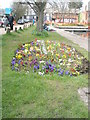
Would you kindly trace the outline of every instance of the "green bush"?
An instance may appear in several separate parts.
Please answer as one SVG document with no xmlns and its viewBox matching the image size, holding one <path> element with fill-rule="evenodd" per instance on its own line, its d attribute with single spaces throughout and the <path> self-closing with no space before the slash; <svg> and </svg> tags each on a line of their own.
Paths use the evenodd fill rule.
<svg viewBox="0 0 90 120">
<path fill-rule="evenodd" d="M 41 31 L 43 32 L 38 32 L 36 29 L 32 31 L 32 34 L 37 36 L 41 36 L 48 37 L 48 32 L 45 30 Z"/>
</svg>

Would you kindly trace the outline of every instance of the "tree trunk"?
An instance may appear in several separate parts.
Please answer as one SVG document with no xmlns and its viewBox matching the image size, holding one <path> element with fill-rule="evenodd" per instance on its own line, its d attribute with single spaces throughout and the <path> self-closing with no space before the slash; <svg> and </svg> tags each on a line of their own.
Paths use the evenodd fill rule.
<svg viewBox="0 0 90 120">
<path fill-rule="evenodd" d="M 37 32 L 42 32 L 43 30 L 43 23 L 44 11 L 39 11 L 38 14 L 37 27 Z"/>
</svg>

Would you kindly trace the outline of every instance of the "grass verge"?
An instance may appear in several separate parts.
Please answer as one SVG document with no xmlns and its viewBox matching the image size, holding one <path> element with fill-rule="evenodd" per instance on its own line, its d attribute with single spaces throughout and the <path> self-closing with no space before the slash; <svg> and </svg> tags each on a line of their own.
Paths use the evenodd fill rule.
<svg viewBox="0 0 90 120">
<path fill-rule="evenodd" d="M 77 45 L 75 44 L 63 37 L 54 32 L 48 32 L 48 37 L 42 36 L 32 35 L 32 31 L 36 28 L 32 27 L 25 30 L 3 35 L 2 42 L 2 105 L 3 109 L 2 112 L 3 118 L 39 118 L 37 117 L 46 118 L 87 118 L 88 116 L 88 109 L 86 105 L 81 101 L 79 96 L 77 92 L 78 88 L 87 87 L 88 85 L 88 75 L 81 75 L 76 77 L 72 77 L 66 76 L 60 77 L 55 74 L 50 75 L 40 76 L 37 74 L 32 73 L 26 74 L 22 71 L 23 72 L 16 72 L 11 70 L 10 66 L 11 60 L 14 54 L 14 52 L 17 48 L 19 44 L 22 44 L 34 40 L 35 38 L 40 39 L 49 40 L 53 40 L 63 42 L 70 45 L 78 50 L 79 50 L 87 59 L 88 55 L 87 51 L 81 48 Z"/>
</svg>

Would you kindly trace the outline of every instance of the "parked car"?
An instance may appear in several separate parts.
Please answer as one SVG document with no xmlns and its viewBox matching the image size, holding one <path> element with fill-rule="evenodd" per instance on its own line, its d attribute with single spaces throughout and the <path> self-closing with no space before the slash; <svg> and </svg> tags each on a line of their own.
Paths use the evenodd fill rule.
<svg viewBox="0 0 90 120">
<path fill-rule="evenodd" d="M 16 22 L 19 24 L 24 24 L 25 23 L 23 19 L 20 19 Z"/>
<path fill-rule="evenodd" d="M 26 23 L 30 22 L 26 19 L 24 19 L 24 22 Z"/>
</svg>

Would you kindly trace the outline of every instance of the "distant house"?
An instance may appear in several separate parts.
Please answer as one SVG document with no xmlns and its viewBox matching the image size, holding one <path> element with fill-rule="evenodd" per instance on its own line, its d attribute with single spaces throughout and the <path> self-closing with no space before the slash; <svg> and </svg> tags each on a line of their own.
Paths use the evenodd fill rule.
<svg viewBox="0 0 90 120">
<path fill-rule="evenodd" d="M 78 23 L 78 15 L 80 14 L 76 13 L 55 13 L 52 15 L 52 19 L 54 19 L 54 20 L 59 22 L 62 23 Z"/>
<path fill-rule="evenodd" d="M 85 6 L 85 10 L 80 13 L 80 23 L 85 24 L 86 24 L 90 23 L 90 8 L 89 10 L 87 6 Z"/>
</svg>

